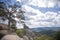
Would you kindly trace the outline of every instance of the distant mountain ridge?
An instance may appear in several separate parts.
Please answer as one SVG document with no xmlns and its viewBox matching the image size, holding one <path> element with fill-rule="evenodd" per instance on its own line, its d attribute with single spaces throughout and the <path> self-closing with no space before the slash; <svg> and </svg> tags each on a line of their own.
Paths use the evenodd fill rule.
<svg viewBox="0 0 60 40">
<path fill-rule="evenodd" d="M 45 35 L 43 34 L 50 36 L 56 35 L 54 34 L 58 31 L 60 31 L 60 27 L 40 27 L 36 28 L 32 28 L 30 29 L 38 35 Z"/>
<path fill-rule="evenodd" d="M 37 28 L 31 28 L 31 30 L 38 32 L 40 31 L 47 30 L 57 31 L 60 30 L 60 27 L 39 27 Z"/>
</svg>

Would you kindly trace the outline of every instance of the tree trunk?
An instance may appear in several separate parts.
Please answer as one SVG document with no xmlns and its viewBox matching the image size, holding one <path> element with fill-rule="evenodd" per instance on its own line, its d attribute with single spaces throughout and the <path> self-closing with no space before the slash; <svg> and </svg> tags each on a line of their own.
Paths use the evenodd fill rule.
<svg viewBox="0 0 60 40">
<path fill-rule="evenodd" d="M 8 25 L 10 31 L 11 24 L 10 26 L 11 22 L 11 14 L 12 13 L 8 12 L 9 13 L 8 20 Z"/>
</svg>

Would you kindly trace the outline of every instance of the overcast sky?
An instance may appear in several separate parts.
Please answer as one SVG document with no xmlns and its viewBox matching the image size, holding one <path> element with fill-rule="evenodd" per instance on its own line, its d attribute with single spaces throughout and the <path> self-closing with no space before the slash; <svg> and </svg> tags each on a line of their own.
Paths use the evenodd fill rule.
<svg viewBox="0 0 60 40">
<path fill-rule="evenodd" d="M 22 6 L 25 11 L 26 11 L 25 16 L 26 21 L 25 19 L 25 21 L 27 25 L 31 28 L 42 27 L 60 27 L 60 1 L 58 0 L 24 0 L 24 5 Z M 19 1 L 21 2 L 21 0 L 16 0 Z M 28 2 L 27 3 L 27 1 L 28 1 Z"/>
</svg>

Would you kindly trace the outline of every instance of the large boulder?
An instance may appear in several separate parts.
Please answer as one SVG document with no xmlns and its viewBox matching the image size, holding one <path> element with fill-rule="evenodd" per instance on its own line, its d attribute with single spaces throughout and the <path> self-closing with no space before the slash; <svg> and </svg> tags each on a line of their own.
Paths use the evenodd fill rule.
<svg viewBox="0 0 60 40">
<path fill-rule="evenodd" d="M 27 36 L 23 36 L 23 39 L 25 40 L 29 40 L 29 39 Z"/>
<path fill-rule="evenodd" d="M 0 22 L 0 30 L 6 30 L 10 28 L 5 24 L 1 24 Z"/>
<path fill-rule="evenodd" d="M 0 33 L 5 34 L 10 34 L 11 33 L 16 31 L 10 27 L 7 26 L 9 25 L 3 24 L 0 23 Z"/>
<path fill-rule="evenodd" d="M 33 40 L 33 38 L 32 37 L 24 36 L 23 35 L 23 39 L 26 40 Z"/>
<path fill-rule="evenodd" d="M 5 35 L 10 33 L 7 31 L 9 30 L 0 30 L 0 34 L 5 34 Z"/>
<path fill-rule="evenodd" d="M 14 35 L 8 35 L 4 36 L 1 40 L 23 40 L 25 39 L 18 37 L 20 36 Z"/>
<path fill-rule="evenodd" d="M 4 35 L 8 34 L 8 26 L 5 24 L 1 24 L 0 22 L 0 40 Z"/>
<path fill-rule="evenodd" d="M 13 29 L 8 27 L 9 26 L 5 24 L 1 24 L 0 22 L 0 39 L 4 36 L 8 34 L 15 34 L 17 33 L 13 32 Z"/>
</svg>

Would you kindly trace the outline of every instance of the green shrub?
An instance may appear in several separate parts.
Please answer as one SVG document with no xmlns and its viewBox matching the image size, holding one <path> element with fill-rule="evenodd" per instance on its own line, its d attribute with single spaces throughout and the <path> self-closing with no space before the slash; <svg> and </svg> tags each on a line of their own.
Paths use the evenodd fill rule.
<svg viewBox="0 0 60 40">
<path fill-rule="evenodd" d="M 17 35 L 22 36 L 26 34 L 25 31 L 26 30 L 21 29 L 17 29 L 16 31 Z"/>
</svg>

